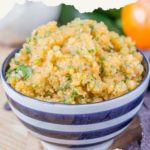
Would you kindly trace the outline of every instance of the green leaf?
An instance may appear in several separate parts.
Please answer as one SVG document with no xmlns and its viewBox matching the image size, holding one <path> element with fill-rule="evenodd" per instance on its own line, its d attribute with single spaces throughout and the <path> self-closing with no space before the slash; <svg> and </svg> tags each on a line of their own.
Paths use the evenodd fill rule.
<svg viewBox="0 0 150 150">
<path fill-rule="evenodd" d="M 60 25 L 65 24 L 69 22 L 75 18 L 78 17 L 78 11 L 72 6 L 63 4 L 61 10 L 59 21 Z"/>
<path fill-rule="evenodd" d="M 19 65 L 15 72 L 17 73 L 21 72 L 22 74 L 22 78 L 25 79 L 29 78 L 31 76 L 32 72 L 32 68 L 30 68 L 30 67 L 23 64 L 22 64 L 20 65 Z"/>
<path fill-rule="evenodd" d="M 120 33 L 120 28 L 119 30 L 114 21 L 115 20 L 110 20 L 112 19 L 107 16 L 103 14 L 94 12 L 92 13 L 84 13 L 79 15 L 80 18 L 83 19 L 92 19 L 98 21 L 96 22 L 101 22 L 101 21 L 105 23 L 110 31 L 115 31 L 119 33 Z"/>
<path fill-rule="evenodd" d="M 6 73 L 6 78 L 9 78 L 10 77 L 13 70 L 9 68 Z"/>
<path fill-rule="evenodd" d="M 121 10 L 119 9 L 112 9 L 106 10 L 106 11 L 100 8 L 99 8 L 93 12 L 97 12 L 101 14 L 105 15 L 110 18 L 112 19 L 116 19 L 120 18 Z"/>
<path fill-rule="evenodd" d="M 118 21 L 120 18 L 120 9 L 116 10 L 118 9 L 112 9 L 107 11 L 101 10 L 103 9 L 98 9 L 90 13 L 79 13 L 79 11 L 74 8 L 75 7 L 68 5 L 64 5 L 63 3 L 62 7 L 59 20 L 60 25 L 65 24 L 71 21 L 75 18 L 87 19 L 91 19 L 95 20 L 99 22 L 102 21 L 108 26 L 109 30 L 118 32 L 119 34 L 123 34 L 121 25 L 120 24 Z M 92 27 L 91 28 L 92 30 Z"/>
</svg>

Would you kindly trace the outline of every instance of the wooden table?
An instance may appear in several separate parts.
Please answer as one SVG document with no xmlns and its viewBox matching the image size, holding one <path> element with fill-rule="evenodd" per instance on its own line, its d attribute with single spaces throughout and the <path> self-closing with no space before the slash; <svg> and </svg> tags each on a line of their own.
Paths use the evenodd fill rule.
<svg viewBox="0 0 150 150">
<path fill-rule="evenodd" d="M 39 140 L 31 135 L 30 134 L 26 128 L 22 125 L 11 111 L 8 111 L 4 110 L 4 105 L 6 102 L 7 101 L 2 86 L 0 86 L 0 150 L 43 150 Z M 132 142 L 133 141 L 137 139 L 140 139 L 141 134 L 141 130 L 139 124 L 138 118 L 136 117 L 132 123 L 130 125 L 127 130 L 117 137 L 112 146 L 110 149 L 111 150 L 115 150 L 113 149 L 119 148 L 121 149 Z M 0 67 L 1 69 L 1 65 L 6 56 L 13 50 L 13 48 L 5 47 L 0 46 Z M 0 80 L 0 85 L 2 85 L 1 82 Z"/>
</svg>

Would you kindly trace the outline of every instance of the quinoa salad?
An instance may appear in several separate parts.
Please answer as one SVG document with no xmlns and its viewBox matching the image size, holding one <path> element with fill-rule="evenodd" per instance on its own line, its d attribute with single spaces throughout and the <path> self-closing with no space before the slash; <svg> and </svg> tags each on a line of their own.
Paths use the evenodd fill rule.
<svg viewBox="0 0 150 150">
<path fill-rule="evenodd" d="M 79 104 L 92 103 L 109 100 L 116 97 L 121 96 L 137 87 L 143 79 L 144 68 L 142 63 L 143 59 L 142 55 L 137 51 L 134 43 L 129 37 L 121 36 L 114 32 L 108 30 L 107 26 L 102 22 L 99 23 L 93 20 L 81 20 L 77 18 L 66 25 L 61 26 L 57 26 L 57 22 L 51 22 L 45 25 L 39 27 L 33 31 L 31 35 L 26 41 L 20 51 L 16 53 L 9 63 L 9 67 L 6 73 L 7 82 L 17 91 L 27 96 L 45 101 L 68 104 Z"/>
</svg>

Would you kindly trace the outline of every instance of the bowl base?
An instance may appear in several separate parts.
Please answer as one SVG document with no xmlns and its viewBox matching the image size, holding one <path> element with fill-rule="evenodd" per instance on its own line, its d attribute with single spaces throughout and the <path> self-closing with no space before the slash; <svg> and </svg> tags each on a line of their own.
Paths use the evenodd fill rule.
<svg viewBox="0 0 150 150">
<path fill-rule="evenodd" d="M 43 142 L 44 141 L 41 142 L 43 146 L 45 149 L 46 150 L 90 150 L 88 149 L 93 150 L 106 150 L 112 145 L 113 141 L 114 140 L 110 140 L 110 141 L 105 142 L 101 144 L 98 144 L 93 146 L 81 148 L 70 148 L 64 147 L 49 143 Z"/>
</svg>

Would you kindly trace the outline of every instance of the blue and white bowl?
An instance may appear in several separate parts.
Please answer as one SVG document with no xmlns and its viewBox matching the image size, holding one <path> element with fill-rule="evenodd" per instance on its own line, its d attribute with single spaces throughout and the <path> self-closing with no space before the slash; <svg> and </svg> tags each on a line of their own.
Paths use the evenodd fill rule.
<svg viewBox="0 0 150 150">
<path fill-rule="evenodd" d="M 144 79 L 138 87 L 124 95 L 113 99 L 102 102 L 91 104 L 85 104 L 73 105 L 61 104 L 49 102 L 44 102 L 21 94 L 16 91 L 6 82 L 5 73 L 11 58 L 13 57 L 17 50 L 15 50 L 6 58 L 2 66 L 1 77 L 4 89 L 8 98 L 9 103 L 13 111 L 19 119 L 31 132 L 33 134 L 40 139 L 45 142 L 56 144 L 63 146 L 74 147 L 84 147 L 91 146 L 97 144 L 105 145 L 105 143 L 110 144 L 109 140 L 111 140 L 116 136 L 126 129 L 133 118 L 142 106 L 144 94 L 147 88 L 149 82 L 150 72 L 149 67 L 148 60 L 144 57 L 143 63 L 145 67 Z"/>
</svg>

